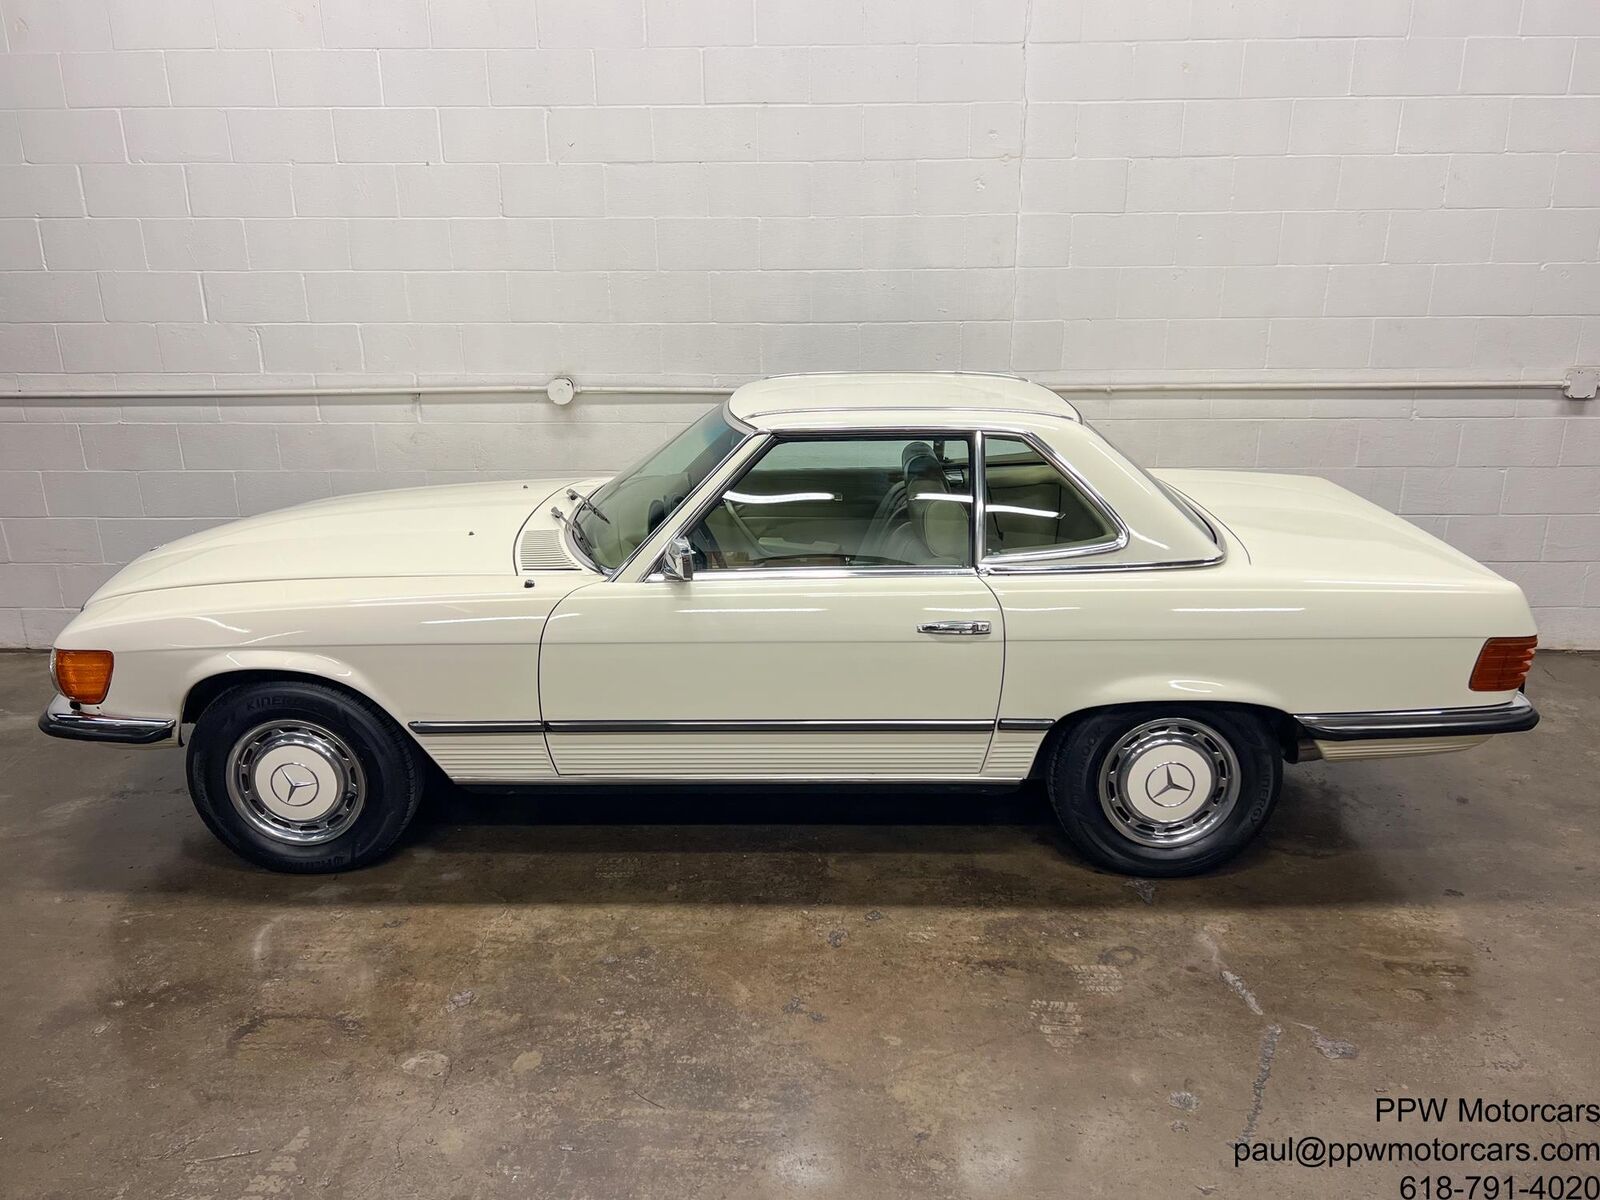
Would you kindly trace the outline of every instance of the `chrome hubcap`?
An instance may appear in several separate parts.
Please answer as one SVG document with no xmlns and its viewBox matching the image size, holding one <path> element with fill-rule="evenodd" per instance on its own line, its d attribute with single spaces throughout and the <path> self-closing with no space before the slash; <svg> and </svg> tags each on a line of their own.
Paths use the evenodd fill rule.
<svg viewBox="0 0 1600 1200">
<path fill-rule="evenodd" d="M 1193 843 L 1220 824 L 1233 809 L 1240 787 L 1238 758 L 1219 732 L 1198 721 L 1182 718 L 1167 718 L 1144 723 L 1122 736 L 1111 748 L 1100 769 L 1098 785 L 1102 810 L 1120 834 L 1144 846 L 1171 847 Z"/>
<path fill-rule="evenodd" d="M 301 846 L 330 842 L 350 829 L 363 807 L 366 789 L 364 774 L 352 750 L 337 734 L 315 723 L 300 721 L 273 721 L 251 729 L 236 742 L 228 757 L 226 776 L 230 798 L 237 812 L 256 829 L 275 840 Z"/>
</svg>

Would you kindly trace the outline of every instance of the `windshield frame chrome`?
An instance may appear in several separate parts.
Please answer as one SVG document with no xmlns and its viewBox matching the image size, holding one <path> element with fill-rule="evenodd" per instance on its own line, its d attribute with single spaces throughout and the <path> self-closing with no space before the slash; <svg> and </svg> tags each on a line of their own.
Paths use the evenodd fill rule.
<svg viewBox="0 0 1600 1200">
<path fill-rule="evenodd" d="M 706 412 L 689 424 L 697 422 L 713 411 L 718 411 L 729 428 L 742 435 L 707 473 L 701 484 L 691 491 L 675 512 L 667 516 L 658 529 L 651 531 L 615 568 L 607 569 L 587 554 L 581 556 L 590 563 L 609 581 L 620 577 L 639 556 L 641 550 L 652 541 L 659 529 L 669 524 L 709 481 L 717 476 L 722 470 L 759 432 L 750 424 L 732 413 L 728 401 L 724 400 L 720 405 L 707 408 Z M 567 527 L 564 537 L 570 543 L 575 543 L 569 526 L 578 520 L 584 506 L 579 505 L 563 525 Z M 613 474 L 596 487 L 596 491 L 617 479 L 619 475 Z M 657 452 L 680 434 L 681 429 L 656 447 Z M 602 519 L 606 515 L 591 499 L 589 505 Z"/>
<path fill-rule="evenodd" d="M 674 525 L 678 531 L 689 528 L 720 495 L 720 489 L 714 482 L 731 461 L 739 458 L 753 442 L 765 442 L 771 435 L 756 428 L 732 413 L 728 403 L 724 401 L 720 407 L 723 418 L 731 428 L 743 435 L 704 477 L 699 486 L 693 489 L 673 513 L 669 514 L 657 529 L 650 532 L 616 568 L 607 574 L 608 581 L 617 579 L 625 574 L 662 530 Z M 687 522 L 680 520 L 681 514 L 693 508 L 693 512 Z M 702 495 L 708 487 L 712 489 L 710 497 Z M 654 553 L 658 559 L 665 544 Z"/>
</svg>

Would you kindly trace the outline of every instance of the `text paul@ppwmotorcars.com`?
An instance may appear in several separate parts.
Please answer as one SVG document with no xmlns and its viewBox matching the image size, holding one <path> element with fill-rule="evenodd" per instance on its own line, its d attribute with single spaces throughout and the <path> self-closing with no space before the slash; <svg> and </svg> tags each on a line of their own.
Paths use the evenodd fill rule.
<svg viewBox="0 0 1600 1200">
<path fill-rule="evenodd" d="M 1267 1141 L 1238 1141 L 1233 1148 L 1235 1168 L 1279 1164 L 1311 1169 L 1340 1169 L 1389 1166 L 1399 1168 L 1392 1194 L 1403 1200 L 1507 1200 L 1512 1197 L 1532 1197 L 1538 1200 L 1600 1200 L 1600 1100 L 1515 1101 L 1501 1098 L 1434 1096 L 1381 1096 L 1374 1099 L 1372 1118 L 1378 1130 L 1376 1137 L 1332 1139 L 1308 1133 Z"/>
</svg>

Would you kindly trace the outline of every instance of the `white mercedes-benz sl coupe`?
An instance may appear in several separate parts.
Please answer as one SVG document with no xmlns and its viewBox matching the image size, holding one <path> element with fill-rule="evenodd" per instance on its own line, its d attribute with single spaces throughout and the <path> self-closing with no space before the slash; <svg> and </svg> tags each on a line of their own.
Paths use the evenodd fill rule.
<svg viewBox="0 0 1600 1200">
<path fill-rule="evenodd" d="M 821 375 L 750 383 L 635 466 L 613 477 L 428 487 L 321 501 L 225 525 L 146 553 L 105 585 L 61 634 L 51 659 L 59 694 L 40 721 L 52 736 L 123 743 L 188 743 L 188 782 L 201 819 L 232 850 L 268 868 L 312 873 L 357 867 L 383 856 L 411 820 L 431 770 L 467 786 L 556 781 L 995 782 L 1042 778 L 1070 843 L 1098 865 L 1143 876 L 1195 874 L 1234 856 L 1265 825 L 1280 791 L 1282 763 L 1456 751 L 1538 721 L 1521 689 L 1533 655 L 1535 624 L 1519 588 L 1406 522 L 1322 479 L 1251 472 L 1141 469 L 1097 435 L 1058 394 L 1017 379 L 975 375 Z"/>
</svg>

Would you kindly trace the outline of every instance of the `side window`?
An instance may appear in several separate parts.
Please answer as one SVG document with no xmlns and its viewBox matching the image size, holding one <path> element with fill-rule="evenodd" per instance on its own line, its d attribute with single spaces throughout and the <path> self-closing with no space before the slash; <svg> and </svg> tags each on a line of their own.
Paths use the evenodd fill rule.
<svg viewBox="0 0 1600 1200">
<path fill-rule="evenodd" d="M 985 504 L 985 558 L 994 558 L 1080 550 L 1113 542 L 1118 534 L 1104 514 L 1087 500 L 1078 487 L 1026 440 L 989 434 L 984 442 Z"/>
<path fill-rule="evenodd" d="M 708 570 L 798 567 L 971 567 L 972 464 L 969 438 L 934 435 L 918 438 L 899 435 L 892 437 L 794 439 L 777 442 L 727 490 L 689 534 L 698 565 Z"/>
</svg>

